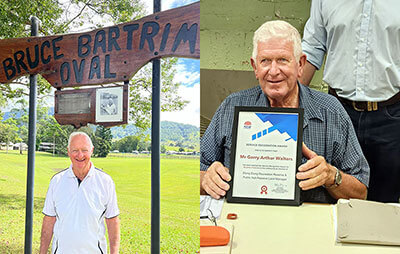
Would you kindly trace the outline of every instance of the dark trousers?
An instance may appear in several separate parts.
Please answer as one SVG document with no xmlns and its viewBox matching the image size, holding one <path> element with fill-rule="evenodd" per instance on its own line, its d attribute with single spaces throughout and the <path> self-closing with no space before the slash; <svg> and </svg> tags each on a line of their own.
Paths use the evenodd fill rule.
<svg viewBox="0 0 400 254">
<path fill-rule="evenodd" d="M 357 111 L 350 105 L 343 103 L 343 105 L 351 119 L 364 154 L 370 166 L 370 177 L 367 200 L 386 202 L 400 202 L 400 111 L 400 103 L 381 108 L 376 111 L 365 111 L 361 112 Z"/>
</svg>

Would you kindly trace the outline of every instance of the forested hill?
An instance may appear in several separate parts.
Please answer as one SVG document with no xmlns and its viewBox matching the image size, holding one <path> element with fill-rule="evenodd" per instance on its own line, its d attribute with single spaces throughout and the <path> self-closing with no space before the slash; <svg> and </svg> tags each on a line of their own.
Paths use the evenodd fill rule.
<svg viewBox="0 0 400 254">
<path fill-rule="evenodd" d="M 183 124 L 175 122 L 166 121 L 162 121 L 160 126 L 161 132 L 161 142 L 172 141 L 179 141 L 191 139 L 195 138 L 199 139 L 199 128 L 195 126 L 187 124 Z M 112 134 L 114 139 L 118 139 L 122 138 L 126 136 L 136 135 L 138 134 L 138 130 L 135 126 L 131 125 L 127 125 L 125 128 L 120 126 L 114 127 L 111 128 Z M 151 135 L 151 129 L 148 129 L 145 133 Z"/>
<path fill-rule="evenodd" d="M 187 148 L 199 151 L 200 135 L 200 131 L 198 127 L 191 125 L 187 124 L 183 124 L 175 122 L 166 121 L 162 121 L 160 127 L 161 137 L 161 144 L 167 147 L 169 151 L 173 147 L 180 147 Z M 116 140 L 129 136 L 135 136 L 139 134 L 138 130 L 135 126 L 131 125 L 127 125 L 125 128 L 120 126 L 114 127 L 111 128 L 113 139 Z M 149 129 L 144 132 L 149 138 L 151 135 L 151 129 Z"/>
</svg>

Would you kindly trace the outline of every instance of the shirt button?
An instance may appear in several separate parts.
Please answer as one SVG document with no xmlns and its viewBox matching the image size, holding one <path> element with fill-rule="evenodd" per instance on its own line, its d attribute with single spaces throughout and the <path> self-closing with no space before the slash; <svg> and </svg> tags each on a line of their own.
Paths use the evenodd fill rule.
<svg viewBox="0 0 400 254">
<path fill-rule="evenodd" d="M 357 89 L 360 93 L 362 90 L 359 86 Z"/>
<path fill-rule="evenodd" d="M 360 61 L 358 64 L 361 68 L 363 65 Z"/>
</svg>

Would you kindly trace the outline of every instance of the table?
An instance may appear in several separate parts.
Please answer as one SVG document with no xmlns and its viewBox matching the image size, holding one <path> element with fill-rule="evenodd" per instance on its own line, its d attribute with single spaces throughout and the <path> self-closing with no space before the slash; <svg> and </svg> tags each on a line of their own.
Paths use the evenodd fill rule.
<svg viewBox="0 0 400 254">
<path fill-rule="evenodd" d="M 334 205 L 305 203 L 298 207 L 282 206 L 260 205 L 238 204 L 229 203 L 225 202 L 222 211 L 221 217 L 217 222 L 219 226 L 231 227 L 233 224 L 233 236 L 231 246 L 221 248 L 207 247 L 200 248 L 200 254 L 216 253 L 249 254 L 266 253 L 282 254 L 293 253 L 318 253 L 327 254 L 331 253 L 352 254 L 390 254 L 400 253 L 400 246 L 389 246 L 358 244 L 345 244 L 336 242 L 333 215 L 333 209 Z M 230 220 L 226 219 L 227 213 L 236 213 L 239 217 L 235 220 Z M 200 225 L 207 224 L 210 222 L 201 220 Z"/>
</svg>

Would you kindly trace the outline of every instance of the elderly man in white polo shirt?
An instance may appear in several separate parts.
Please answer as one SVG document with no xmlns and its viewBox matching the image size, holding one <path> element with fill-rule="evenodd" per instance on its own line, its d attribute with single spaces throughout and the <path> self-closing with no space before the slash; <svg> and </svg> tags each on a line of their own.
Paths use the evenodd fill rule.
<svg viewBox="0 0 400 254">
<path fill-rule="evenodd" d="M 93 151 L 93 145 L 88 135 L 82 132 L 75 132 L 70 135 L 68 143 L 68 152 L 71 162 L 70 167 L 54 175 L 50 182 L 43 210 L 44 216 L 42 227 L 40 250 L 41 254 L 47 253 L 50 242 L 53 235 L 52 253 L 62 254 L 107 253 L 107 242 L 105 236 L 105 232 L 104 217 L 107 225 L 111 254 L 119 253 L 120 234 L 117 201 L 114 182 L 111 177 L 99 169 L 95 168 L 90 159 Z"/>
</svg>

